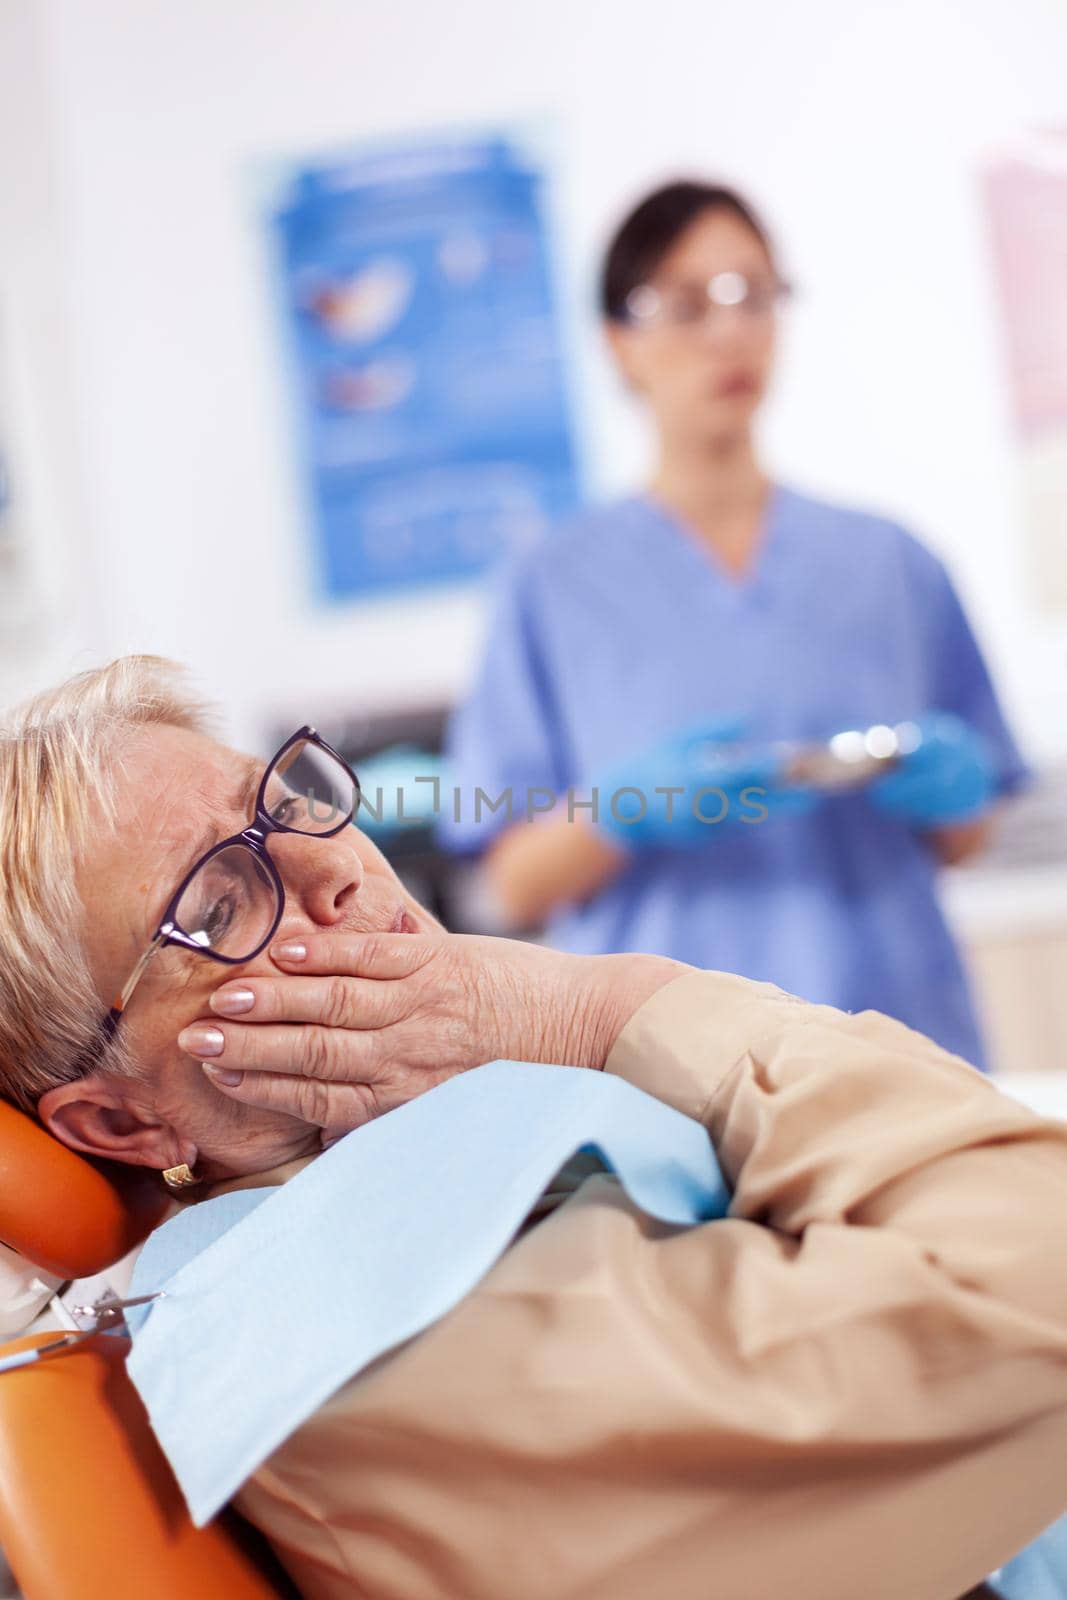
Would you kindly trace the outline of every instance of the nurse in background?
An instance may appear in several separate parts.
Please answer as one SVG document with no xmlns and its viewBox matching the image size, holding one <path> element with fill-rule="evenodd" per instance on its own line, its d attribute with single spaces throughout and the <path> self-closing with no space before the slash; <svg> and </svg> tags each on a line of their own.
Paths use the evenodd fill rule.
<svg viewBox="0 0 1067 1600">
<path fill-rule="evenodd" d="M 963 970 L 935 897 L 935 870 L 983 847 L 991 805 L 1026 776 L 959 600 L 940 561 L 894 521 L 801 495 L 768 476 L 754 444 L 753 426 L 772 373 L 783 280 L 766 230 L 745 200 L 729 188 L 679 181 L 650 194 L 620 226 L 603 265 L 600 304 L 621 377 L 647 404 L 658 438 L 658 466 L 645 491 L 581 516 L 527 551 L 504 576 L 479 676 L 452 723 L 448 746 L 460 815 L 442 820 L 445 842 L 456 851 L 483 853 L 494 896 L 517 927 L 546 923 L 550 941 L 574 952 L 648 951 L 773 982 L 816 1002 L 889 1012 L 979 1065 L 983 1052 Z M 920 749 L 866 790 L 830 796 L 775 790 L 759 748 L 778 740 L 821 740 L 841 730 L 912 719 L 923 729 Z M 525 820 L 527 790 L 551 790 L 562 797 L 552 813 Z M 475 788 L 494 798 L 510 789 L 515 810 L 475 813 Z M 599 813 L 567 808 L 566 790 L 586 798 L 596 788 Z M 729 803 L 709 798 L 695 817 L 688 797 L 711 783 Z M 605 803 L 622 785 L 639 789 L 648 807 L 632 796 Z"/>
</svg>

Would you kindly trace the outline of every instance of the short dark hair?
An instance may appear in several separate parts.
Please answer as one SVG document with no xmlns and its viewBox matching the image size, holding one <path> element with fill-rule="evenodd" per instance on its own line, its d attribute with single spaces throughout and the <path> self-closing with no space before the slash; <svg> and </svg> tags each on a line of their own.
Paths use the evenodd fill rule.
<svg viewBox="0 0 1067 1600">
<path fill-rule="evenodd" d="M 627 314 L 626 303 L 630 292 L 647 281 L 672 246 L 700 215 L 717 210 L 730 212 L 753 231 L 774 264 L 776 254 L 768 231 L 751 204 L 731 187 L 695 180 L 677 180 L 657 188 L 632 209 L 617 229 L 607 249 L 601 270 L 599 302 L 602 314 L 610 320 L 624 320 Z"/>
</svg>

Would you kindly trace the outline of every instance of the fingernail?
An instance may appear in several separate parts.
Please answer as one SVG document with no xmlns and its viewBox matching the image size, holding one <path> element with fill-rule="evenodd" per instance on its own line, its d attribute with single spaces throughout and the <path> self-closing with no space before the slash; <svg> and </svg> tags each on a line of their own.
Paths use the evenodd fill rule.
<svg viewBox="0 0 1067 1600">
<path fill-rule="evenodd" d="M 210 1062 L 202 1062 L 202 1068 L 211 1080 L 220 1085 L 231 1087 L 239 1086 L 243 1080 L 244 1072 L 227 1069 Z"/>
<path fill-rule="evenodd" d="M 179 1046 L 190 1055 L 200 1058 L 217 1056 L 222 1053 L 225 1041 L 223 1033 L 216 1028 L 197 1025 L 186 1029 L 178 1036 Z"/>
<path fill-rule="evenodd" d="M 210 995 L 209 1003 L 212 1009 L 225 1015 L 236 1015 L 248 1012 L 253 1008 L 256 998 L 255 992 L 246 987 L 223 988 Z"/>
<path fill-rule="evenodd" d="M 273 957 L 284 962 L 297 963 L 303 962 L 307 957 L 307 948 L 304 943 L 297 941 L 288 941 L 274 946 L 271 953 Z"/>
</svg>

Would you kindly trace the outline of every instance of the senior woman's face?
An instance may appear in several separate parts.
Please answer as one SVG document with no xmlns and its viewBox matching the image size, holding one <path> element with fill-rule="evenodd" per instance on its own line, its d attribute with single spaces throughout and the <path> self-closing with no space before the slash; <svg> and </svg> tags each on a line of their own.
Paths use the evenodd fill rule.
<svg viewBox="0 0 1067 1600">
<path fill-rule="evenodd" d="M 318 1149 L 318 1130 L 279 1114 L 237 1106 L 214 1089 L 199 1065 L 178 1049 L 177 1036 L 191 1021 L 210 1016 L 208 997 L 220 983 L 242 975 L 274 970 L 267 950 L 242 967 L 232 967 L 172 946 L 154 956 L 123 1017 L 122 1028 L 145 1074 L 138 1081 L 99 1074 L 45 1095 L 39 1109 L 44 1120 L 65 1142 L 94 1153 L 161 1168 L 194 1158 L 205 1176 L 256 1171 Z M 103 1007 L 120 990 L 155 931 L 163 911 L 182 878 L 205 848 L 249 825 L 259 763 L 194 732 L 167 726 L 138 730 L 125 754 L 116 794 L 116 824 L 110 829 L 101 818 L 99 842 L 78 872 L 93 977 Z M 379 850 L 357 827 L 348 827 L 331 839 L 276 832 L 267 845 L 285 888 L 285 908 L 274 940 L 292 939 L 326 926 L 351 931 L 434 931 L 438 925 L 408 894 Z"/>
</svg>

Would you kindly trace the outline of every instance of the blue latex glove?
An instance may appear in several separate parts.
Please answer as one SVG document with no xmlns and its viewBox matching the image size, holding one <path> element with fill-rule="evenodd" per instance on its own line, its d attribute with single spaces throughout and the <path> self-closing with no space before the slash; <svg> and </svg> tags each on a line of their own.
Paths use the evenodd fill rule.
<svg viewBox="0 0 1067 1600">
<path fill-rule="evenodd" d="M 915 720 L 922 736 L 918 747 L 892 771 L 874 783 L 868 792 L 873 803 L 885 812 L 917 828 L 931 828 L 971 820 L 986 810 L 995 794 L 995 771 L 990 753 L 983 738 L 963 720 L 950 713 L 934 712 Z"/>
<path fill-rule="evenodd" d="M 598 810 L 596 825 L 605 836 L 634 850 L 662 848 L 694 848 L 735 827 L 755 827 L 771 820 L 775 814 L 803 812 L 816 804 L 813 791 L 776 786 L 780 757 L 768 746 L 736 744 L 745 722 L 736 717 L 707 721 L 674 732 L 664 740 L 625 759 L 597 780 Z"/>
</svg>

